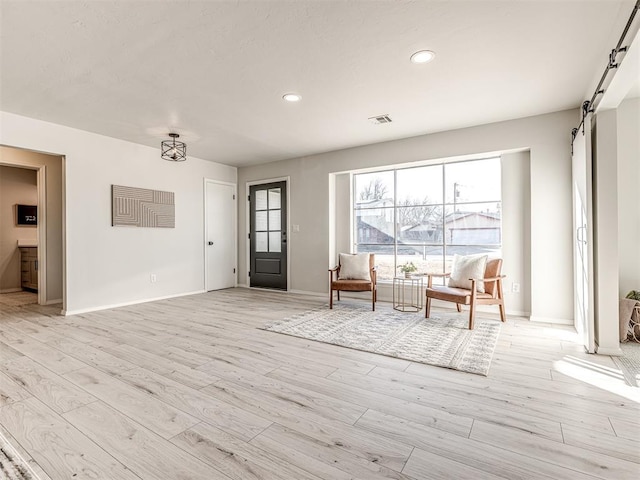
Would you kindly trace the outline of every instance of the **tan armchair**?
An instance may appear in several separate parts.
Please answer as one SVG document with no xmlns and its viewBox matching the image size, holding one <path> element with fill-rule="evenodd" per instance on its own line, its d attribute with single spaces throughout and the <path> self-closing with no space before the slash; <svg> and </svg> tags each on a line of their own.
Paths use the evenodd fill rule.
<svg viewBox="0 0 640 480">
<path fill-rule="evenodd" d="M 501 275 L 502 259 L 492 259 L 487 261 L 484 278 L 480 279 L 471 279 L 471 289 L 457 288 L 453 287 L 433 285 L 433 277 L 449 277 L 450 273 L 440 274 L 428 274 L 428 278 L 426 292 L 426 304 L 425 319 L 430 316 L 431 299 L 436 299 L 456 303 L 458 312 L 462 312 L 461 305 L 470 305 L 469 324 L 469 330 L 474 328 L 475 309 L 476 305 L 498 305 L 502 322 L 506 322 L 506 316 L 503 297 L 502 282 L 506 275 Z M 476 291 L 476 283 L 483 280 L 485 292 L 481 293 Z"/>
<path fill-rule="evenodd" d="M 377 283 L 375 263 L 375 254 L 369 254 L 369 264 L 370 280 L 344 279 L 340 279 L 340 263 L 332 269 L 329 269 L 330 285 L 330 300 L 329 305 L 331 310 L 333 307 L 334 290 L 337 292 L 337 300 L 340 301 L 340 291 L 348 291 L 357 292 L 372 291 L 372 310 L 375 311 L 375 303 L 377 300 Z"/>
</svg>

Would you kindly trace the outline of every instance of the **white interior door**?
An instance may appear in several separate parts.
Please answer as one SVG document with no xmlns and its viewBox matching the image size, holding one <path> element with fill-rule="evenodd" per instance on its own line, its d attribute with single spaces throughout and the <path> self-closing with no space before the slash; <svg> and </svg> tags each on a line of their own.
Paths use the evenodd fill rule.
<svg viewBox="0 0 640 480">
<path fill-rule="evenodd" d="M 221 183 L 210 180 L 205 180 L 205 289 L 208 291 L 234 287 L 236 283 L 236 230 L 236 185 Z"/>
<path fill-rule="evenodd" d="M 594 327 L 594 296 L 592 198 L 592 163 L 591 140 L 591 114 L 587 114 L 584 120 L 584 129 L 579 129 L 573 142 L 572 168 L 573 190 L 573 204 L 574 208 L 573 219 L 574 263 L 574 317 L 575 327 L 581 339 L 586 350 L 590 353 L 595 352 Z"/>
</svg>

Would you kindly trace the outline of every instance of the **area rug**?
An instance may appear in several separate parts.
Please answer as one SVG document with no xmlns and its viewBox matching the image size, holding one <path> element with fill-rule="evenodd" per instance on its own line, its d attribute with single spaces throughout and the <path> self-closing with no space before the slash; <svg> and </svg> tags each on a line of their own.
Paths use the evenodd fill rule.
<svg viewBox="0 0 640 480">
<path fill-rule="evenodd" d="M 36 480 L 38 479 L 26 463 L 4 437 L 1 433 L 0 436 L 0 475 L 0 479 L 15 480 Z"/>
<path fill-rule="evenodd" d="M 630 343 L 621 343 L 620 346 L 623 352 L 623 356 L 617 357 L 612 357 L 617 366 L 619 367 L 623 374 L 626 382 L 633 387 L 640 387 L 640 343 L 628 342 Z"/>
<path fill-rule="evenodd" d="M 405 313 L 383 308 L 373 312 L 369 306 L 356 305 L 340 302 L 331 310 L 326 306 L 270 323 L 260 329 L 350 348 L 486 376 L 488 373 L 500 330 L 500 322 L 486 319 L 476 319 L 474 330 L 468 330 L 468 314 L 444 313 L 433 314 L 432 318 L 424 319 L 424 313 Z"/>
</svg>

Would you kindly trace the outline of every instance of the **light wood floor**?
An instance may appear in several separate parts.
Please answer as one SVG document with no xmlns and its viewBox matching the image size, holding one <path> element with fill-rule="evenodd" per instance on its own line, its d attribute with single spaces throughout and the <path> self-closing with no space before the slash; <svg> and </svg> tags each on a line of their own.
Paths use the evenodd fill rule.
<svg viewBox="0 0 640 480">
<path fill-rule="evenodd" d="M 242 289 L 234 289 L 70 317 L 56 316 L 57 307 L 1 307 L 0 316 L 0 430 L 26 458 L 42 479 L 203 479 L 375 480 L 381 478 L 406 479 L 640 479 L 640 428 L 639 389 L 626 386 L 611 358 L 582 354 L 569 328 L 529 323 L 521 319 L 510 319 L 503 327 L 488 378 L 262 331 L 255 327 L 325 303 L 325 299 Z"/>
</svg>

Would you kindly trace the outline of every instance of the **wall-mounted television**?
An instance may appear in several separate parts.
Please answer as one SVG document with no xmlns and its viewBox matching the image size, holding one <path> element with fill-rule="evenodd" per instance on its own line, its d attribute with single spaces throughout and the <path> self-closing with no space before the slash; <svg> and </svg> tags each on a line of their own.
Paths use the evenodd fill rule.
<svg viewBox="0 0 640 480">
<path fill-rule="evenodd" d="M 37 206 L 31 205 L 24 205 L 16 204 L 16 224 L 20 226 L 37 226 Z"/>
</svg>

